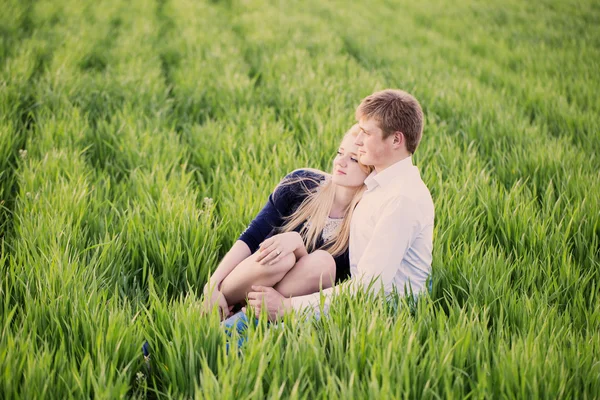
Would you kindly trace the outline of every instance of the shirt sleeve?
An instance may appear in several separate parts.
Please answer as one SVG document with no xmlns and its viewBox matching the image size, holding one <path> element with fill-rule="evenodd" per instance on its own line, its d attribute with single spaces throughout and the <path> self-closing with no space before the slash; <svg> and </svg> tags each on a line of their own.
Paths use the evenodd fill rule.
<svg viewBox="0 0 600 400">
<path fill-rule="evenodd" d="M 253 254 L 261 244 L 274 229 L 281 227 L 285 223 L 285 218 L 292 214 L 296 208 L 306 197 L 310 189 L 316 185 L 315 182 L 324 178 L 303 170 L 297 170 L 287 175 L 277 186 L 262 209 L 257 215 L 238 239 L 246 243 Z"/>
<path fill-rule="evenodd" d="M 397 288 L 401 293 L 408 285 L 419 288 L 425 284 L 422 271 L 414 271 L 410 268 L 402 268 L 402 262 L 408 250 L 421 230 L 421 211 L 415 202 L 407 198 L 402 198 L 384 207 L 367 246 L 357 265 L 357 274 L 348 281 L 318 293 L 292 298 L 291 305 L 296 310 L 312 309 L 317 314 L 322 305 L 324 313 L 328 312 L 332 296 L 345 287 L 352 295 L 358 290 L 377 292 L 382 286 L 385 293 L 389 294 L 393 289 L 395 280 L 397 284 Z"/>
</svg>

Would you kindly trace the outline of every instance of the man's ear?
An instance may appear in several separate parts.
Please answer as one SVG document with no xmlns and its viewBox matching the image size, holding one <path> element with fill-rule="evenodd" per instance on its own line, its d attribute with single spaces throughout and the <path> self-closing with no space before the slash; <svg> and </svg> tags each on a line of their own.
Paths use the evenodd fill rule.
<svg viewBox="0 0 600 400">
<path fill-rule="evenodd" d="M 394 149 L 398 148 L 403 145 L 403 144 L 405 140 L 403 133 L 401 131 L 397 131 L 392 135 L 394 135 L 393 142 Z"/>
</svg>

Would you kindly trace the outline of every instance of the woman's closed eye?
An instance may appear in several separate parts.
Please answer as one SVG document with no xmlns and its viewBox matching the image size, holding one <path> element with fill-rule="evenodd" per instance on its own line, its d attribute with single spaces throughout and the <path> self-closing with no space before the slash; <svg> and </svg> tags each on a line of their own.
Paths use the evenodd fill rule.
<svg viewBox="0 0 600 400">
<path fill-rule="evenodd" d="M 350 157 L 350 160 L 355 163 L 358 163 L 358 159 L 355 157 Z M 344 155 L 341 151 L 337 151 L 337 155 L 341 157 L 345 156 Z"/>
<path fill-rule="evenodd" d="M 355 157 L 350 157 L 351 161 L 358 163 L 358 159 Z M 342 151 L 338 150 L 337 153 L 338 156 L 344 156 L 344 153 Z"/>
</svg>

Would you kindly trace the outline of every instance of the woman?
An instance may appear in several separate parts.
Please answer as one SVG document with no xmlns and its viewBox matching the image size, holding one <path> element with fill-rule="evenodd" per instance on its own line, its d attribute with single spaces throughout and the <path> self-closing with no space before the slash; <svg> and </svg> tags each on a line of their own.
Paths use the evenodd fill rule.
<svg viewBox="0 0 600 400">
<path fill-rule="evenodd" d="M 269 201 L 222 260 L 204 288 L 206 310 L 217 304 L 223 316 L 227 318 L 233 306 L 242 303 L 253 285 L 271 286 L 286 297 L 310 294 L 329 287 L 349 277 L 348 245 L 351 216 L 365 189 L 364 181 L 373 169 L 360 163 L 354 141 L 359 132 L 358 125 L 354 125 L 345 135 L 333 163 L 333 174 L 329 175 L 317 170 L 297 170 L 286 176 L 269 197 Z"/>
</svg>

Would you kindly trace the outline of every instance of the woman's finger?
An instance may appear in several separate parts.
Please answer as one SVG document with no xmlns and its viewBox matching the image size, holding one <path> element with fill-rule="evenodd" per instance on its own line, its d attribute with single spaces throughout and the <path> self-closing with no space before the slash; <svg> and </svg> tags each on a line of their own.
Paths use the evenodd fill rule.
<svg viewBox="0 0 600 400">
<path fill-rule="evenodd" d="M 261 251 L 257 257 L 255 261 L 261 263 L 262 260 L 270 254 L 270 252 L 266 250 L 265 251 Z"/>
<path fill-rule="evenodd" d="M 273 249 L 268 256 L 265 257 L 260 263 L 260 264 L 264 265 L 270 263 L 270 262 L 281 254 L 281 250 L 277 249 Z"/>
<path fill-rule="evenodd" d="M 286 256 L 291 253 L 284 251 L 283 251 L 273 259 L 273 260 L 269 262 L 269 265 L 273 265 L 280 261 Z"/>
<path fill-rule="evenodd" d="M 260 243 L 259 247 L 262 248 L 267 247 L 272 243 L 273 239 L 273 237 L 269 238 L 267 238 L 267 239 Z"/>
<path fill-rule="evenodd" d="M 261 250 L 258 251 L 258 254 L 255 261 L 258 262 L 259 262 L 266 257 L 269 253 L 261 249 Z"/>
<path fill-rule="evenodd" d="M 269 255 L 273 249 L 274 250 L 277 246 L 277 243 L 271 243 L 268 247 L 264 247 L 266 248 L 260 250 L 258 255 L 256 261 L 259 262 Z"/>
<path fill-rule="evenodd" d="M 259 246 L 260 249 L 263 249 L 269 246 L 273 243 L 274 239 L 275 238 L 271 237 L 262 242 Z"/>
<path fill-rule="evenodd" d="M 226 319 L 230 314 L 229 310 L 226 310 L 220 307 L 219 306 L 219 310 L 221 318 L 222 319 Z"/>
<path fill-rule="evenodd" d="M 260 260 L 259 263 L 261 264 L 265 264 L 271 260 L 278 255 L 277 252 L 277 243 L 274 243 L 266 249 L 264 250 L 263 255 Z"/>
</svg>

